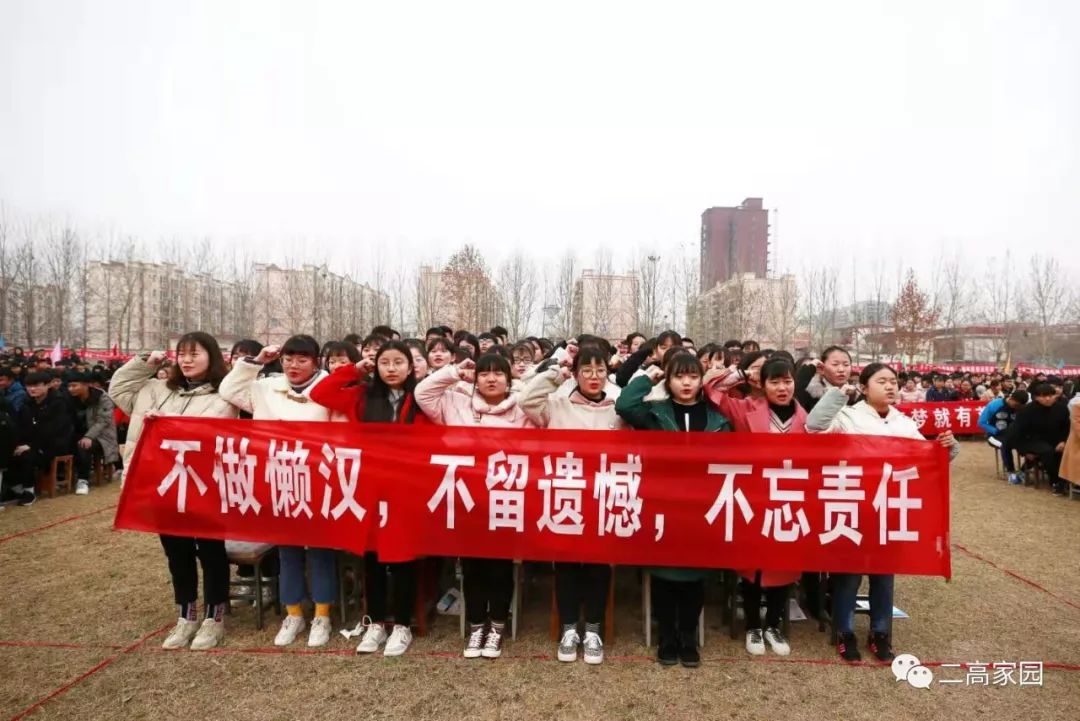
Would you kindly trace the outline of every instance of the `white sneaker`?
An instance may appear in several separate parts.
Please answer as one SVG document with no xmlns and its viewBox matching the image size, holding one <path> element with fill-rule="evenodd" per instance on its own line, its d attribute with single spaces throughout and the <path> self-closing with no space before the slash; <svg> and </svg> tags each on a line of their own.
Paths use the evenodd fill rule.
<svg viewBox="0 0 1080 721">
<path fill-rule="evenodd" d="M 303 616 L 295 616 L 287 615 L 283 621 L 281 627 L 274 640 L 274 646 L 287 646 L 293 643 L 297 636 L 306 629 L 307 624 Z"/>
<path fill-rule="evenodd" d="M 208 650 L 220 644 L 224 637 L 224 621 L 217 621 L 212 618 L 207 618 L 202 623 L 197 632 L 191 645 L 191 650 Z"/>
<path fill-rule="evenodd" d="M 480 624 L 472 627 L 467 643 L 466 647 L 463 652 L 464 658 L 477 658 L 481 657 L 487 630 L 485 624 Z"/>
<path fill-rule="evenodd" d="M 360 643 L 356 649 L 357 654 L 374 653 L 387 639 L 387 635 L 384 624 L 380 622 L 368 624 L 365 630 Z"/>
<path fill-rule="evenodd" d="M 199 629 L 199 622 L 190 621 L 185 618 L 178 618 L 177 624 L 167 637 L 162 645 L 163 649 L 177 649 L 187 647 Z"/>
<path fill-rule="evenodd" d="M 749 629 L 746 634 L 746 642 L 745 646 L 748 653 L 757 656 L 764 655 L 766 651 L 762 630 L 760 629 Z"/>
<path fill-rule="evenodd" d="M 501 628 L 497 627 L 493 624 L 488 631 L 481 654 L 484 658 L 493 659 L 500 658 L 502 651 L 502 645 L 505 628 Z"/>
<path fill-rule="evenodd" d="M 312 622 L 307 645 L 309 647 L 320 647 L 326 645 L 330 638 L 332 627 L 331 619 L 327 616 L 315 616 Z"/>
<path fill-rule="evenodd" d="M 576 661 L 578 656 L 578 647 L 581 641 L 576 628 L 571 626 L 565 630 L 558 646 L 557 653 L 557 660 L 561 662 L 571 663 Z"/>
<path fill-rule="evenodd" d="M 384 656 L 393 657 L 403 655 L 410 645 L 412 640 L 412 634 L 409 626 L 399 625 L 395 625 L 384 649 Z"/>
<path fill-rule="evenodd" d="M 775 628 L 767 628 L 764 633 L 765 638 L 769 646 L 774 653 L 781 656 L 786 656 L 790 654 L 790 647 L 788 643 L 780 630 Z"/>
<path fill-rule="evenodd" d="M 602 663 L 604 657 L 603 644 L 599 634 L 587 630 L 583 642 L 583 656 L 585 664 L 597 665 Z"/>
<path fill-rule="evenodd" d="M 88 495 L 90 488 L 88 480 L 83 479 L 79 479 L 76 484 L 75 495 Z"/>
</svg>

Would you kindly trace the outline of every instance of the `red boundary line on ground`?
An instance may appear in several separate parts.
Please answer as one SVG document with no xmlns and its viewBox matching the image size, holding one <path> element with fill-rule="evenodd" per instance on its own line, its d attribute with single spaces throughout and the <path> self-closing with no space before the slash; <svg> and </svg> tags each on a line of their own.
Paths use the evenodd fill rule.
<svg viewBox="0 0 1080 721">
<path fill-rule="evenodd" d="M 0 537 L 0 544 L 1 544 L 13 539 L 33 534 L 51 528 L 55 526 L 82 519 L 109 510 L 115 509 L 117 506 L 115 504 L 85 513 L 61 519 L 43 526 L 26 530 Z"/>
<path fill-rule="evenodd" d="M 889 665 L 871 661 L 851 663 L 839 659 L 827 658 L 753 657 L 728 656 L 702 659 L 703 664 L 721 663 L 728 664 L 749 663 L 855 667 L 877 669 L 889 668 Z M 209 655 L 255 655 L 328 656 L 352 657 L 359 655 L 350 649 L 313 649 L 278 647 L 230 647 L 226 646 L 193 653 Z M 44 642 L 0 641 L 0 647 L 83 649 L 103 649 L 114 650 L 120 647 L 103 644 L 65 644 Z M 625 663 L 655 663 L 654 656 L 632 655 L 608 655 L 604 662 Z M 406 656 L 465 661 L 458 652 L 442 651 L 414 652 Z M 501 658 L 511 661 L 554 661 L 554 656 L 550 654 L 506 655 Z M 1056 662 L 1043 662 L 1043 668 L 1067 671 L 1080 671 L 1080 664 Z M 182 651 L 152 647 L 139 650 L 150 653 L 182 653 Z M 133 652 L 151 636 L 147 636 L 136 644 L 123 649 L 113 660 L 125 653 Z M 953 662 L 945 661 L 925 661 L 921 664 L 928 667 L 940 667 Z M 965 668 L 972 665 L 969 661 L 958 664 Z"/>
<path fill-rule="evenodd" d="M 1058 600 L 1075 609 L 1080 610 L 1080 605 L 1067 598 L 1053 592 L 1047 589 L 1036 582 L 1029 579 L 988 559 L 955 542 L 952 546 L 966 555 L 989 565 L 998 570 Z"/>
<path fill-rule="evenodd" d="M 76 678 L 55 689 L 47 695 L 11 717 L 8 721 L 17 721 L 31 714 L 53 699 L 61 695 L 73 687 L 112 664 L 122 656 L 135 650 L 148 640 L 170 628 L 171 623 L 145 635 L 134 643 L 124 648 L 118 653 L 108 658 L 104 659 L 96 665 Z"/>
</svg>

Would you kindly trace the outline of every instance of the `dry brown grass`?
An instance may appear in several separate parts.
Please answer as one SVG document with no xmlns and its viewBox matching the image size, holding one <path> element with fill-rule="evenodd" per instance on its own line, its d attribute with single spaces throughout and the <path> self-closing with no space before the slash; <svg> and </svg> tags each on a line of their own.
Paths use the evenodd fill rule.
<svg viewBox="0 0 1080 721">
<path fill-rule="evenodd" d="M 401 659 L 357 658 L 339 635 L 323 653 L 266 654 L 275 628 L 255 632 L 250 610 L 230 617 L 227 645 L 215 654 L 160 651 L 161 634 L 136 647 L 137 641 L 174 620 L 168 576 L 159 543 L 152 535 L 110 531 L 112 512 L 103 512 L 0 543 L 0 719 L 9 718 L 106 661 L 105 666 L 43 704 L 31 717 L 74 719 L 489 719 L 950 719 L 1072 719 L 1080 716 L 1080 670 L 1047 670 L 1043 688 L 973 688 L 937 686 L 920 691 L 894 681 L 888 669 L 841 666 L 812 623 L 792 625 L 792 662 L 754 661 L 718 627 L 718 613 L 711 613 L 702 669 L 659 668 L 641 644 L 638 595 L 632 571 L 621 574 L 617 639 L 607 647 L 609 659 L 601 668 L 556 664 L 546 635 L 549 589 L 542 576 L 529 591 L 521 636 L 498 662 L 460 660 L 456 619 L 444 618 Z M 1041 660 L 1080 666 L 1080 611 L 975 558 L 954 552 L 954 581 L 904 577 L 897 583 L 897 601 L 913 618 L 896 624 L 896 646 L 925 660 L 953 662 Z M 984 445 L 970 442 L 953 470 L 953 541 L 1080 605 L 1080 575 L 1073 544 L 1080 504 L 1051 497 L 1045 490 L 1011 487 L 993 478 L 993 457 Z M 114 485 L 83 498 L 68 496 L 0 512 L 0 538 L 115 504 L 120 489 Z M 26 643 L 71 643 L 75 648 L 11 646 Z"/>
</svg>

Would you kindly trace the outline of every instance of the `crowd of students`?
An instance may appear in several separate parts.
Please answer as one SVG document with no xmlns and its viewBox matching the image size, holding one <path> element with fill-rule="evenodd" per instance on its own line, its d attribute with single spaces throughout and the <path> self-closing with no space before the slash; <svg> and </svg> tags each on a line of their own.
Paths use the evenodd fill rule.
<svg viewBox="0 0 1080 721">
<path fill-rule="evenodd" d="M 119 368 L 91 368 L 71 357 L 62 372 L 39 358 L 11 358 L 0 371 L 0 422 L 11 453 L 3 455 L 4 491 L 24 503 L 33 503 L 35 480 L 60 453 L 77 457 L 77 493 L 87 493 L 91 463 L 123 466 L 131 457 L 145 420 L 152 415 L 593 430 L 631 429 L 674 432 L 839 433 L 923 438 L 913 421 L 894 407 L 901 401 L 932 399 L 946 392 L 989 400 L 980 423 L 1000 446 L 1035 455 L 1048 474 L 1080 481 L 1074 465 L 1080 462 L 1080 403 L 1072 401 L 1072 438 L 1064 398 L 1072 397 L 1071 387 L 1037 378 L 1029 393 L 1001 374 L 955 378 L 906 376 L 881 363 L 871 363 L 853 375 L 850 354 L 836 345 L 815 357 L 796 360 L 788 352 L 762 349 L 753 340 L 701 346 L 669 329 L 652 339 L 636 332 L 616 343 L 588 334 L 560 343 L 532 336 L 512 343 L 503 327 L 477 335 L 444 327 L 430 328 L 423 339 L 403 339 L 391 328 L 382 325 L 363 338 L 355 335 L 321 345 L 312 336 L 294 335 L 279 347 L 245 339 L 224 354 L 213 337 L 196 331 L 179 338 L 171 364 L 162 350 L 134 357 Z M 230 571 L 223 540 L 161 536 L 179 615 L 165 648 L 209 649 L 223 642 Z M 279 547 L 279 593 L 286 612 L 273 643 L 287 647 L 308 629 L 307 646 L 322 647 L 331 639 L 331 607 L 338 597 L 338 567 L 333 549 Z M 555 563 L 555 593 L 561 631 L 556 654 L 560 662 L 602 663 L 604 615 L 612 568 L 604 564 Z M 367 614 L 356 652 L 398 656 L 409 649 L 417 589 L 416 563 L 383 563 L 369 553 L 363 566 Z M 693 568 L 652 568 L 651 594 L 659 632 L 657 659 L 663 665 L 698 666 L 697 628 L 711 571 Z M 508 559 L 462 559 L 467 635 L 465 658 L 498 658 L 502 653 L 513 591 L 513 565 Z M 790 590 L 801 574 L 739 568 L 747 653 L 788 655 L 791 647 L 780 628 Z M 862 658 L 854 631 L 854 611 L 861 575 L 833 573 L 828 581 L 840 657 L 851 662 Z M 880 662 L 893 659 L 891 631 L 894 577 L 876 574 L 869 579 L 870 627 L 866 648 Z M 198 565 L 203 571 L 204 618 L 197 619 Z M 935 438 L 955 458 L 960 448 L 950 432 Z M 308 600 L 315 608 L 309 625 L 303 609 Z M 118 458 L 118 425 L 125 458 Z M 804 585 L 818 576 L 803 573 Z"/>
</svg>

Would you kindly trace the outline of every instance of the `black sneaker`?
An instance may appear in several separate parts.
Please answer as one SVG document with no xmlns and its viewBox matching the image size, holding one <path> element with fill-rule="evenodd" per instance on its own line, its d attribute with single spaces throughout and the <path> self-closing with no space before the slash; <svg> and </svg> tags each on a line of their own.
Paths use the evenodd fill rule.
<svg viewBox="0 0 1080 721">
<path fill-rule="evenodd" d="M 660 664 L 664 666 L 669 666 L 676 665 L 679 661 L 679 653 L 680 649 L 678 641 L 674 636 L 669 637 L 661 637 L 658 644 L 657 659 Z"/>
<path fill-rule="evenodd" d="M 23 491 L 20 495 L 17 505 L 22 506 L 28 506 L 33 505 L 36 500 L 36 494 L 32 491 Z"/>
<path fill-rule="evenodd" d="M 697 645 L 697 635 L 696 630 L 689 632 L 682 632 L 680 635 L 680 641 L 678 649 L 678 659 L 683 666 L 689 668 L 695 668 L 700 666 L 700 656 Z"/>
<path fill-rule="evenodd" d="M 837 645 L 837 649 L 840 656 L 844 661 L 855 662 L 861 661 L 861 655 L 857 646 L 857 641 L 854 633 L 848 632 L 842 632 L 838 634 Z"/>
<path fill-rule="evenodd" d="M 889 634 L 885 633 L 872 632 L 868 639 L 868 649 L 880 662 L 889 663 L 895 658 L 891 645 L 891 638 Z"/>
</svg>

